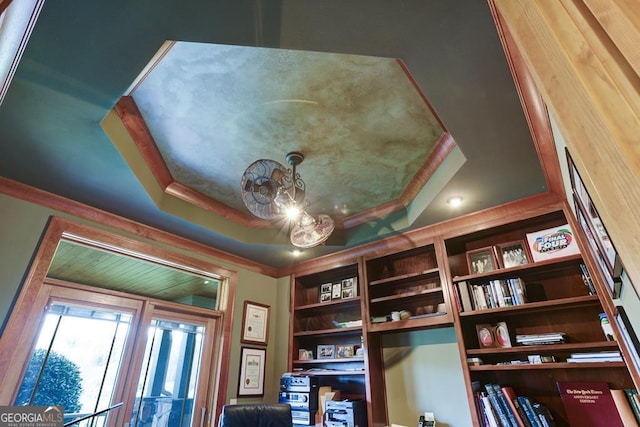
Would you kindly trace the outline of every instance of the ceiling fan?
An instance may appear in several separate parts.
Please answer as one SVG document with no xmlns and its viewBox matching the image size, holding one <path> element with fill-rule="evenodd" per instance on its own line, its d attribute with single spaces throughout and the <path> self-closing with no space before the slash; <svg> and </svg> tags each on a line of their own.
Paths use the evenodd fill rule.
<svg viewBox="0 0 640 427">
<path fill-rule="evenodd" d="M 248 166 L 242 175 L 241 190 L 243 202 L 252 214 L 262 219 L 271 220 L 286 218 L 293 222 L 293 227 L 290 233 L 290 241 L 294 246 L 302 248 L 310 248 L 323 243 L 329 238 L 335 227 L 335 223 L 330 216 L 323 214 L 315 216 L 308 213 L 306 209 L 309 203 L 305 198 L 306 185 L 295 169 L 304 161 L 304 156 L 298 152 L 289 152 L 285 158 L 291 168 L 287 168 L 277 161 L 266 159 L 257 160 Z"/>
</svg>

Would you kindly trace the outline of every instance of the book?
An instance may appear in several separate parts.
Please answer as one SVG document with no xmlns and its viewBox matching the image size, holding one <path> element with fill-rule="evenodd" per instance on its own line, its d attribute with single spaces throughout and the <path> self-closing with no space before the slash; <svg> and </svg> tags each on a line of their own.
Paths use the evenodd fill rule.
<svg viewBox="0 0 640 427">
<path fill-rule="evenodd" d="M 489 397 L 490 402 L 498 416 L 501 425 L 507 427 L 511 427 L 512 425 L 509 420 L 506 410 L 502 402 L 499 398 L 493 385 L 494 384 L 485 384 L 484 386 L 488 397 Z"/>
<path fill-rule="evenodd" d="M 519 427 L 516 414 L 509 403 L 508 399 L 504 394 L 500 385 L 496 384 L 492 384 L 492 385 L 499 400 L 501 402 L 508 419 L 511 426 L 515 427 Z"/>
<path fill-rule="evenodd" d="M 629 402 L 623 389 L 611 389 L 610 391 L 615 404 L 618 410 L 621 419 L 625 427 L 639 427 L 633 411 Z"/>
<path fill-rule="evenodd" d="M 586 287 L 588 288 L 590 296 L 591 295 L 596 295 L 596 290 L 592 280 L 589 272 L 585 264 L 581 263 L 580 266 L 582 273 L 582 278 L 584 282 Z"/>
<path fill-rule="evenodd" d="M 544 427 L 541 422 L 537 417 L 534 412 L 533 407 L 529 399 L 525 396 L 518 396 L 518 400 L 524 411 L 527 418 L 532 426 L 533 427 Z"/>
<path fill-rule="evenodd" d="M 636 418 L 637 422 L 640 423 L 640 405 L 637 399 L 638 392 L 636 389 L 630 388 L 626 388 L 628 389 L 624 389 L 625 393 Z"/>
<path fill-rule="evenodd" d="M 522 418 L 524 411 L 521 415 L 518 409 L 521 409 L 519 404 L 517 401 L 517 396 L 513 387 L 509 386 L 502 386 L 501 389 L 502 393 L 514 416 L 516 422 L 519 427 L 528 427 L 524 422 Z"/>
<path fill-rule="evenodd" d="M 459 295 L 462 308 L 462 311 L 470 311 L 474 310 L 472 303 L 471 297 L 468 286 L 466 281 L 456 282 L 456 286 L 458 290 Z"/>
<path fill-rule="evenodd" d="M 557 385 L 564 408 L 570 425 L 585 427 L 624 427 L 624 425 L 612 396 L 608 383 L 604 382 L 572 382 L 558 381 Z"/>
<path fill-rule="evenodd" d="M 536 401 L 531 401 L 532 408 L 535 414 L 538 418 L 543 426 L 544 427 L 556 427 L 556 423 L 551 413 L 547 407 L 541 403 Z"/>
<path fill-rule="evenodd" d="M 595 352 L 573 353 L 566 360 L 567 362 L 572 363 L 578 363 L 601 362 L 622 362 L 623 360 L 622 356 L 619 351 L 604 351 L 600 352 Z"/>
<path fill-rule="evenodd" d="M 484 413 L 486 417 L 489 427 L 502 427 L 498 420 L 498 417 L 488 397 L 485 392 L 481 397 Z"/>
</svg>

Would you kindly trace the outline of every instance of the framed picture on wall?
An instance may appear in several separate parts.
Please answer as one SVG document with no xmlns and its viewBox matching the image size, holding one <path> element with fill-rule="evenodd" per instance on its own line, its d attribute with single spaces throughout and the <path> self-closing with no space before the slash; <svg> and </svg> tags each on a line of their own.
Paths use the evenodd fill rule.
<svg viewBox="0 0 640 427">
<path fill-rule="evenodd" d="M 622 264 L 617 252 L 602 221 L 571 156 L 569 152 L 565 148 L 574 199 L 576 214 L 577 216 L 580 209 L 583 221 L 582 228 L 588 228 L 594 243 L 603 260 L 608 273 L 615 282 L 622 275 Z"/>
<path fill-rule="evenodd" d="M 262 348 L 256 348 L 242 347 L 241 352 L 240 371 L 238 385 L 238 396 L 264 396 L 264 388 L 266 349 Z"/>
<path fill-rule="evenodd" d="M 267 345 L 268 341 L 268 331 L 270 306 L 245 300 L 244 305 L 241 343 Z"/>
</svg>

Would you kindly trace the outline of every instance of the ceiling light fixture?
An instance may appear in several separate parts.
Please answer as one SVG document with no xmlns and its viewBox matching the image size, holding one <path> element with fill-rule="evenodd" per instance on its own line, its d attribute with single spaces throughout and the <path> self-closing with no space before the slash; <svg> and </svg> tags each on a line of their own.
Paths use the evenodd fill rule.
<svg viewBox="0 0 640 427">
<path fill-rule="evenodd" d="M 464 199 L 460 196 L 455 196 L 453 197 L 452 197 L 447 200 L 447 204 L 448 204 L 453 207 L 457 207 L 461 205 L 463 200 Z"/>
<path fill-rule="evenodd" d="M 305 210 L 309 203 L 305 199 L 306 184 L 295 169 L 304 161 L 304 156 L 298 152 L 290 152 L 285 157 L 291 168 L 287 168 L 278 162 L 268 159 L 259 159 L 247 167 L 242 176 L 241 185 L 242 199 L 249 211 L 257 217 L 268 220 L 279 219 L 285 217 L 294 224 L 290 234 L 291 243 L 295 246 L 303 248 L 310 248 L 323 243 L 329 238 L 335 227 L 334 220 L 327 215 L 321 214 L 314 217 Z"/>
</svg>

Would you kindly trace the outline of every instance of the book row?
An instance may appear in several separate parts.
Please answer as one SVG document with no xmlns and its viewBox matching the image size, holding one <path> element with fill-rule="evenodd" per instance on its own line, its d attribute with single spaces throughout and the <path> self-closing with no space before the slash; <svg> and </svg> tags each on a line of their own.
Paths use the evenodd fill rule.
<svg viewBox="0 0 640 427">
<path fill-rule="evenodd" d="M 473 385 L 477 413 L 481 427 L 553 427 L 564 424 L 565 417 L 571 426 L 616 427 L 636 427 L 640 425 L 640 397 L 636 389 L 610 389 L 607 382 L 557 382 L 557 388 L 566 414 L 553 414 L 545 405 L 530 397 L 517 394 L 513 387 L 492 383 L 482 384 L 476 381 Z"/>
<path fill-rule="evenodd" d="M 514 279 L 493 280 L 480 284 L 472 284 L 465 281 L 454 282 L 454 290 L 458 307 L 461 312 L 519 305 L 526 303 L 526 290 L 524 282 L 519 278 L 512 278 Z"/>
</svg>

